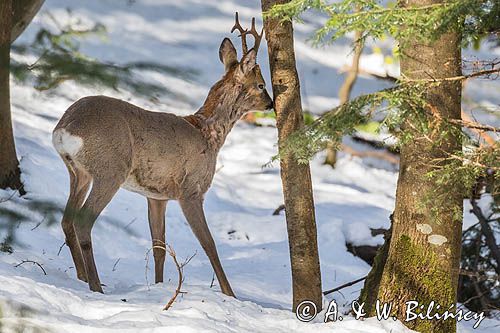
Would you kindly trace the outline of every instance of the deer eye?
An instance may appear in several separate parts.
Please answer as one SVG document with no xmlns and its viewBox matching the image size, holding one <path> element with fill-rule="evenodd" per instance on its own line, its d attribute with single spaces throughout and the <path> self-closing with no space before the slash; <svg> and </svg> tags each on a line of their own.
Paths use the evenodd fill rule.
<svg viewBox="0 0 500 333">
<path fill-rule="evenodd" d="M 263 84 L 258 84 L 258 89 L 260 90 L 264 90 L 265 89 L 265 85 Z"/>
</svg>

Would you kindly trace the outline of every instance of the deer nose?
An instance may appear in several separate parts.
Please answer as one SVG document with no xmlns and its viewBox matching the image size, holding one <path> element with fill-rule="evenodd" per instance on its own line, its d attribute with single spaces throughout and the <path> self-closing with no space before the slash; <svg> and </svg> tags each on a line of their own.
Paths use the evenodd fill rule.
<svg viewBox="0 0 500 333">
<path fill-rule="evenodd" d="M 272 100 L 271 100 L 267 106 L 266 109 L 266 111 L 272 111 L 270 110 L 274 109 L 274 104 Z"/>
</svg>

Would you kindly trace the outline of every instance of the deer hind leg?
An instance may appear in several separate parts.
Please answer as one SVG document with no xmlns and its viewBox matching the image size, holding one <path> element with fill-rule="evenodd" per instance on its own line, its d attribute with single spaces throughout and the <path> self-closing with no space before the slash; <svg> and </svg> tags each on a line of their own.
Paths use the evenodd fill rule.
<svg viewBox="0 0 500 333">
<path fill-rule="evenodd" d="M 148 197 L 148 217 L 152 240 L 153 253 L 155 264 L 155 283 L 163 282 L 164 265 L 166 252 L 165 245 L 165 214 L 167 202 L 166 200 L 156 200 Z"/>
<path fill-rule="evenodd" d="M 65 244 L 69 247 L 76 270 L 78 279 L 88 282 L 82 254 L 76 235 L 74 227 L 75 214 L 81 207 L 90 186 L 91 179 L 88 174 L 75 168 L 71 161 L 64 159 L 65 163 L 68 169 L 70 177 L 70 193 L 63 216 L 61 224 L 65 237 Z"/>
<path fill-rule="evenodd" d="M 98 275 L 93 254 L 92 246 L 91 233 L 92 228 L 97 218 L 105 207 L 111 200 L 118 190 L 121 184 L 111 177 L 94 178 L 91 191 L 83 206 L 77 214 L 75 225 L 75 229 L 82 253 L 89 284 L 90 290 L 98 292 L 103 292 Z"/>
<path fill-rule="evenodd" d="M 217 250 L 213 239 L 207 224 L 203 208 L 203 199 L 199 198 L 192 200 L 179 200 L 183 212 L 194 233 L 208 257 L 214 270 L 220 285 L 222 292 L 227 295 L 233 297 L 235 296 L 224 272 L 218 256 Z"/>
</svg>

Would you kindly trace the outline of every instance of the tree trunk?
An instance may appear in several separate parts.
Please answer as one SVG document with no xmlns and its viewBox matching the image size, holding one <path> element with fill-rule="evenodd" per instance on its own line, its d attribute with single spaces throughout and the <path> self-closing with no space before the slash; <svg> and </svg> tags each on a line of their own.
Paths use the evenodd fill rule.
<svg viewBox="0 0 500 333">
<path fill-rule="evenodd" d="M 446 157 L 449 153 L 461 151 L 461 141 L 434 118 L 429 120 L 433 129 L 429 135 L 430 140 L 420 137 L 416 133 L 413 141 L 403 145 L 401 149 L 401 159 L 391 239 L 388 256 L 381 279 L 378 296 L 381 302 L 393 302 L 392 314 L 404 321 L 406 317 L 405 313 L 408 301 L 415 300 L 424 305 L 423 314 L 432 300 L 439 304 L 442 308 L 431 313 L 442 313 L 456 303 L 461 241 L 461 231 L 463 200 L 459 190 L 449 184 L 441 185 L 426 176 L 437 159 Z M 450 32 L 443 35 L 433 44 L 425 44 L 410 40 L 402 45 L 401 68 L 402 76 L 411 79 L 443 78 L 461 75 L 461 51 L 459 34 Z M 429 89 L 426 96 L 427 101 L 433 112 L 444 119 L 460 119 L 461 101 L 461 82 L 441 82 L 443 83 Z M 406 322 L 407 326 L 420 332 L 456 332 L 456 320 L 417 320 Z M 418 6 L 443 2 L 443 0 L 405 0 L 406 6 Z M 441 194 L 446 194 L 446 201 L 429 203 L 429 196 L 435 197 L 436 191 Z M 444 139 L 436 141 L 442 135 Z"/>
<path fill-rule="evenodd" d="M 360 59 L 363 49 L 363 45 L 361 42 L 357 42 L 362 38 L 362 31 L 356 31 L 354 39 L 356 43 L 354 51 L 353 59 L 352 64 L 345 78 L 344 82 L 340 88 L 338 93 L 339 97 L 339 101 L 340 105 L 341 105 L 349 101 L 352 89 L 357 79 L 359 71 L 359 63 Z M 324 163 L 334 167 L 336 163 L 337 159 L 337 152 L 334 146 L 330 144 L 327 145 L 326 152 L 327 156 L 326 157 Z"/>
<path fill-rule="evenodd" d="M 293 290 L 293 310 L 296 311 L 298 305 L 305 300 L 313 301 L 319 311 L 322 306 L 321 278 L 317 242 L 317 235 L 311 177 L 309 165 L 305 164 L 299 164 L 293 156 L 284 156 L 280 162 L 282 183 L 283 187 L 291 263 Z M 295 131 L 303 126 L 303 116 L 302 112 L 299 81 L 295 61 L 293 33 L 293 27 L 291 22 L 282 22 L 278 19 L 264 18 L 264 24 L 265 34 L 267 42 L 274 98 L 274 107 L 277 117 L 278 139 L 280 145 Z M 285 0 L 262 0 L 262 12 L 266 11 L 276 4 L 289 2 Z"/>
<path fill-rule="evenodd" d="M 364 283 L 363 289 L 361 291 L 359 299 L 361 303 L 365 303 L 365 308 L 369 316 L 375 315 L 375 307 L 377 299 L 377 292 L 379 289 L 382 276 L 387 259 L 390 246 L 390 243 L 392 232 L 391 228 L 385 233 L 384 238 L 385 240 L 383 245 L 379 248 L 373 262 L 372 267 Z M 391 224 L 392 222 L 392 214 L 391 216 Z"/>
<path fill-rule="evenodd" d="M 12 0 L 4 0 L 0 2 L 0 188 L 8 188 L 19 189 L 20 193 L 24 193 L 20 179 L 20 171 L 18 165 L 12 128 L 10 105 L 10 88 L 9 84 L 10 72 L 10 55 L 11 33 L 13 11 L 12 4 Z"/>
<path fill-rule="evenodd" d="M 44 0 L 17 0 L 13 2 L 13 14 L 11 36 L 11 44 L 19 37 L 35 16 L 37 14 L 44 2 Z"/>
</svg>

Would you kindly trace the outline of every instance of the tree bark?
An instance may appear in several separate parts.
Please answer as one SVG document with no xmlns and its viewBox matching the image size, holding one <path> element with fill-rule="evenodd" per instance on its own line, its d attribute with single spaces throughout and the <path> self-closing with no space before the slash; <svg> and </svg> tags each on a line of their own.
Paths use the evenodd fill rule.
<svg viewBox="0 0 500 333">
<path fill-rule="evenodd" d="M 367 276 L 362 290 L 359 298 L 361 303 L 365 303 L 365 308 L 369 316 L 375 315 L 375 307 L 377 299 L 377 292 L 379 289 L 382 276 L 387 259 L 390 246 L 390 243 L 392 232 L 390 228 L 385 234 L 384 239 L 385 239 L 384 243 L 378 250 L 373 263 L 372 268 Z M 391 214 L 391 224 L 393 219 Z"/>
<path fill-rule="evenodd" d="M 11 36 L 11 44 L 19 37 L 29 24 L 38 12 L 43 4 L 45 0 L 17 0 L 12 3 L 13 9 L 13 14 Z"/>
<path fill-rule="evenodd" d="M 292 273 L 293 295 L 293 310 L 296 311 L 298 305 L 305 300 L 312 301 L 319 311 L 322 306 L 321 278 L 317 242 L 317 234 L 310 168 L 308 164 L 299 164 L 292 155 L 281 157 L 280 163 L 282 183 L 283 187 Z M 296 68 L 294 49 L 293 27 L 291 22 L 282 22 L 278 19 L 264 18 L 264 24 L 265 34 L 267 42 L 274 99 L 274 108 L 277 116 L 278 140 L 280 146 L 295 131 L 303 126 L 303 117 L 301 103 L 299 79 Z M 265 12 L 274 5 L 289 2 L 285 0 L 262 0 L 262 11 Z"/>
<path fill-rule="evenodd" d="M 0 1 L 0 188 L 9 188 L 18 189 L 23 194 L 22 184 L 20 180 L 20 174 L 13 135 L 10 105 L 10 55 L 11 33 L 13 11 L 12 0 Z"/>
<path fill-rule="evenodd" d="M 406 301 L 415 300 L 424 306 L 423 314 L 432 300 L 442 307 L 432 313 L 442 313 L 456 303 L 461 243 L 461 232 L 463 200 L 459 190 L 450 184 L 441 185 L 426 176 L 437 159 L 441 159 L 456 151 L 461 151 L 461 140 L 454 136 L 434 118 L 428 120 L 433 130 L 429 135 L 430 141 L 415 134 L 415 139 L 411 142 L 404 144 L 401 149 L 401 159 L 391 240 L 388 254 L 378 292 L 378 298 L 382 302 L 392 302 L 392 314 L 405 321 Z M 454 32 L 448 32 L 430 45 L 410 40 L 401 45 L 401 68 L 402 76 L 411 79 L 445 78 L 461 75 L 461 52 L 459 35 Z M 426 99 L 433 112 L 443 119 L 460 119 L 461 105 L 461 83 L 448 81 L 427 90 Z M 417 320 L 405 323 L 409 328 L 422 332 L 456 332 L 456 320 Z M 444 2 L 443 0 L 405 0 L 404 6 L 418 6 Z M 446 194 L 447 201 L 430 204 L 427 198 L 436 194 L 435 190 L 442 194 Z M 437 141 L 441 135 L 445 138 Z"/>
</svg>

